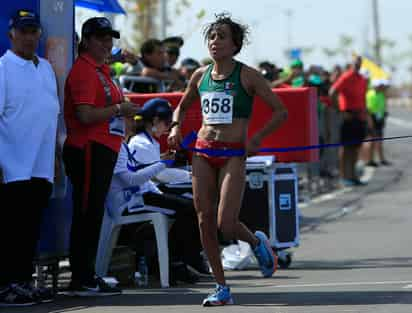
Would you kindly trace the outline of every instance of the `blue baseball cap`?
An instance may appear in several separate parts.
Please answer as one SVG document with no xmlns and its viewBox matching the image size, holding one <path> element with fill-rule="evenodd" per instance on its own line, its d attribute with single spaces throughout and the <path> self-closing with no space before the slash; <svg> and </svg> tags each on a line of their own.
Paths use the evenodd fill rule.
<svg viewBox="0 0 412 313">
<path fill-rule="evenodd" d="M 138 112 L 138 116 L 142 117 L 146 120 L 150 120 L 157 116 L 161 119 L 167 120 L 171 120 L 173 112 L 170 104 L 166 99 L 160 98 L 154 98 L 145 102 L 143 106 Z"/>
<path fill-rule="evenodd" d="M 21 9 L 16 11 L 10 19 L 9 22 L 9 29 L 15 28 L 20 29 L 26 27 L 32 27 L 41 28 L 41 25 L 39 16 L 34 12 L 30 10 L 27 10 Z"/>
</svg>

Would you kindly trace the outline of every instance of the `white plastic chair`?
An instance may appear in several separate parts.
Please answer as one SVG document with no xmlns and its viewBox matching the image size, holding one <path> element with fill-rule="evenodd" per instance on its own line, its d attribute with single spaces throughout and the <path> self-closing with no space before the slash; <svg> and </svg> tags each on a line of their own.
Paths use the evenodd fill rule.
<svg viewBox="0 0 412 313">
<path fill-rule="evenodd" d="M 167 215 L 159 212 L 147 213 L 136 213 L 131 215 L 123 216 L 120 214 L 110 214 L 108 209 L 106 207 L 101 229 L 95 267 L 97 276 L 103 277 L 107 275 L 108 270 L 113 248 L 115 247 L 120 231 L 122 225 L 130 224 L 139 222 L 150 221 L 153 225 L 155 231 L 158 253 L 161 288 L 169 288 L 169 264 L 168 241 L 169 219 Z M 150 211 L 152 208 L 153 212 L 160 209 L 152 206 L 145 205 L 144 208 Z M 118 212 L 122 212 L 127 208 L 127 203 L 118 210 Z"/>
</svg>

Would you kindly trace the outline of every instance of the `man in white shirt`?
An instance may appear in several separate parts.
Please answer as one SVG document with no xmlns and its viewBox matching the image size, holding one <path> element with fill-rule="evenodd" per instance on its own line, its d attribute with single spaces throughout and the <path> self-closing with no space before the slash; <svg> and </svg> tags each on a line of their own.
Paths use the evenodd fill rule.
<svg viewBox="0 0 412 313">
<path fill-rule="evenodd" d="M 33 261 L 39 237 L 42 212 L 47 205 L 51 194 L 54 175 L 55 144 L 59 106 L 55 75 L 50 64 L 35 54 L 41 35 L 41 27 L 39 19 L 35 13 L 25 10 L 18 10 L 9 21 L 9 36 L 12 47 L 0 59 L 0 167 L 3 173 L 3 182 L 0 186 L 1 209 L 0 228 L 0 306 L 25 306 L 51 300 L 51 293 L 47 290 L 34 288 L 32 283 Z"/>
</svg>

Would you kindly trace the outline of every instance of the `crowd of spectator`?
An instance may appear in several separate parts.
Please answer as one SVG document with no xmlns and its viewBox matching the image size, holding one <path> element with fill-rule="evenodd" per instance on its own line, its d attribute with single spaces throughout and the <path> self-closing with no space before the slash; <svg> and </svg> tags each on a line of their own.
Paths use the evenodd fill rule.
<svg viewBox="0 0 412 313">
<path fill-rule="evenodd" d="M 360 179 L 361 173 L 359 169 L 365 165 L 375 167 L 382 165 L 387 166 L 392 164 L 385 158 L 382 142 L 363 143 L 363 139 L 380 138 L 384 136 L 385 119 L 387 115 L 386 94 L 389 87 L 389 81 L 384 79 L 371 79 L 367 70 L 361 69 L 362 61 L 361 56 L 354 56 L 353 62 L 343 66 L 335 65 L 330 71 L 320 66 L 311 66 L 305 71 L 303 61 L 298 59 L 292 60 L 287 68 L 281 69 L 274 64 L 267 61 L 259 63 L 258 68 L 273 88 L 283 88 L 316 87 L 318 97 L 318 114 L 319 140 L 320 144 L 340 143 L 344 144 L 339 150 L 321 149 L 320 154 L 320 174 L 330 178 L 339 177 L 342 186 L 361 186 L 366 183 Z M 334 162 L 335 158 L 331 157 L 331 153 L 339 153 L 339 164 Z"/>
</svg>

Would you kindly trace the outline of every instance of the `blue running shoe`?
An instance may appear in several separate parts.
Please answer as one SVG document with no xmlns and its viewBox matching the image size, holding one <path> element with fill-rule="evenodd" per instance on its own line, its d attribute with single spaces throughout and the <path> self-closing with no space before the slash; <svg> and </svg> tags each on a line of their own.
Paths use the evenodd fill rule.
<svg viewBox="0 0 412 313">
<path fill-rule="evenodd" d="M 277 258 L 272 249 L 270 245 L 267 237 L 264 233 L 260 231 L 255 231 L 255 235 L 260 241 L 258 245 L 254 249 L 254 253 L 257 259 L 262 273 L 264 277 L 271 277 L 275 271 L 277 266 Z"/>
<path fill-rule="evenodd" d="M 356 184 L 352 181 L 354 180 L 346 179 L 341 179 L 340 182 L 343 188 L 344 187 L 351 187 L 355 185 Z"/>
<path fill-rule="evenodd" d="M 224 286 L 220 285 L 217 284 L 214 293 L 210 294 L 208 297 L 203 300 L 203 306 L 207 307 L 229 305 L 234 304 L 234 302 L 230 292 L 230 288 L 228 286 Z"/>
</svg>

